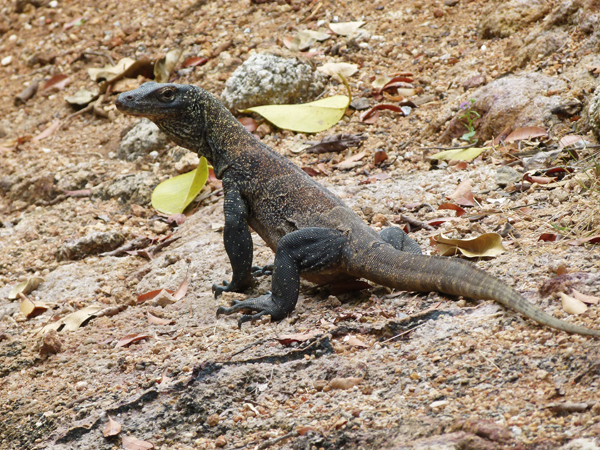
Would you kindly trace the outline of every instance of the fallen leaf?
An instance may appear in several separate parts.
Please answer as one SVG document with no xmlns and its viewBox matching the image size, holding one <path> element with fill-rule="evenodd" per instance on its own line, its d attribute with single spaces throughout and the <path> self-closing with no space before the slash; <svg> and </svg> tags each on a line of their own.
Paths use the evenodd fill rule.
<svg viewBox="0 0 600 450">
<path fill-rule="evenodd" d="M 323 32 L 311 30 L 300 30 L 291 40 L 284 40 L 284 44 L 291 50 L 296 52 L 308 50 L 312 45 L 319 41 L 323 41 L 329 39 L 331 36 L 328 34 Z"/>
<path fill-rule="evenodd" d="M 515 130 L 511 133 L 505 138 L 504 143 L 509 143 L 521 140 L 527 140 L 532 139 L 538 137 L 548 137 L 548 133 L 545 129 L 538 127 L 523 127 Z"/>
<path fill-rule="evenodd" d="M 155 298 L 154 302 L 159 306 L 163 307 L 163 308 L 169 305 L 173 304 L 177 302 L 177 298 L 176 300 L 171 293 L 166 290 L 162 289 L 159 293 Z"/>
<path fill-rule="evenodd" d="M 303 436 L 307 434 L 308 432 L 315 431 L 315 428 L 311 426 L 302 426 L 296 428 L 296 432 L 301 436 Z"/>
<path fill-rule="evenodd" d="M 532 183 L 542 184 L 548 184 L 552 182 L 556 181 L 556 178 L 550 177 L 537 176 L 533 176 L 528 174 L 525 174 L 523 178 L 524 181 Z"/>
<path fill-rule="evenodd" d="M 52 89 L 52 91 L 58 91 L 63 89 L 71 82 L 68 76 L 64 74 L 56 74 L 49 79 L 45 82 L 42 88 L 42 92 Z"/>
<path fill-rule="evenodd" d="M 27 295 L 37 288 L 42 283 L 46 280 L 40 277 L 31 277 L 27 279 L 27 280 L 17 284 L 12 288 L 7 299 L 14 300 L 18 298 L 20 293 Z"/>
<path fill-rule="evenodd" d="M 317 332 L 311 332 L 309 333 L 283 334 L 276 338 L 279 343 L 286 346 L 291 344 L 295 342 L 304 342 L 314 338 L 320 334 Z"/>
<path fill-rule="evenodd" d="M 171 323 L 171 321 L 169 320 L 160 318 L 155 316 L 150 313 L 147 313 L 148 317 L 148 320 L 149 324 L 158 325 L 167 325 Z"/>
<path fill-rule="evenodd" d="M 355 163 L 359 161 L 366 156 L 366 151 L 363 151 L 359 153 L 349 157 L 337 165 L 338 170 L 348 170 L 356 166 Z"/>
<path fill-rule="evenodd" d="M 309 147 L 304 150 L 308 153 L 314 153 L 339 152 L 351 147 L 359 146 L 362 142 L 368 138 L 361 133 L 359 134 L 340 134 L 325 136 L 320 142 Z"/>
<path fill-rule="evenodd" d="M 180 300 L 181 299 L 186 295 L 189 285 L 189 283 L 187 277 L 181 282 L 181 283 L 178 289 L 177 290 L 173 295 L 173 296 L 176 300 Z"/>
<path fill-rule="evenodd" d="M 582 136 L 576 135 L 568 135 L 564 136 L 560 139 L 558 149 L 561 150 L 564 148 L 571 146 L 578 142 L 583 141 L 585 142 Z"/>
<path fill-rule="evenodd" d="M 152 299 L 154 298 L 163 291 L 163 289 L 159 289 L 151 291 L 142 294 L 137 297 L 137 303 L 139 304 Z M 166 289 L 164 290 L 168 292 L 169 293 L 173 295 L 174 291 Z"/>
<path fill-rule="evenodd" d="M 109 415 L 107 415 L 108 417 L 108 422 L 103 430 L 103 433 L 104 437 L 109 437 L 117 435 L 121 432 L 122 428 L 121 424 L 116 421 Z"/>
<path fill-rule="evenodd" d="M 459 217 L 466 213 L 464 209 L 457 205 L 449 203 L 443 203 L 438 207 L 438 211 L 443 209 L 448 210 L 454 210 L 456 213 L 456 217 Z"/>
<path fill-rule="evenodd" d="M 587 310 L 587 306 L 581 301 L 566 294 L 560 291 L 558 294 L 562 301 L 563 310 L 569 314 L 578 315 L 585 313 Z"/>
<path fill-rule="evenodd" d="M 71 96 L 65 96 L 64 98 L 67 103 L 74 105 L 82 106 L 86 106 L 94 100 L 98 98 L 98 94 L 90 91 L 86 89 L 81 89 Z"/>
<path fill-rule="evenodd" d="M 134 90 L 140 86 L 142 82 L 139 78 L 122 78 L 115 81 L 111 82 L 112 87 L 111 90 L 112 93 L 119 93 L 126 92 L 130 90 Z"/>
<path fill-rule="evenodd" d="M 168 217 L 167 219 L 167 223 L 170 224 L 182 225 L 185 221 L 186 220 L 186 216 L 185 215 L 181 213 L 176 213 L 178 214 L 173 214 Z"/>
<path fill-rule="evenodd" d="M 452 194 L 447 198 L 454 199 L 459 205 L 466 206 L 474 206 L 475 204 L 474 197 L 471 190 L 471 183 L 468 178 L 460 183 Z"/>
<path fill-rule="evenodd" d="M 131 344 L 131 343 L 139 341 L 143 339 L 151 338 L 153 336 L 141 334 L 131 334 L 129 335 L 123 336 L 118 342 L 115 347 L 116 348 L 125 347 Z"/>
<path fill-rule="evenodd" d="M 130 58 L 124 58 L 119 61 L 114 66 L 109 64 L 101 68 L 89 68 L 88 73 L 92 80 L 95 81 L 105 80 L 109 83 L 112 83 L 124 77 L 135 78 L 139 75 L 141 75 L 147 78 L 151 78 L 153 74 L 154 64 L 146 59 L 134 60 Z"/>
<path fill-rule="evenodd" d="M 539 238 L 538 241 L 541 241 L 552 242 L 556 241 L 558 237 L 556 234 L 550 233 L 542 233 Z"/>
<path fill-rule="evenodd" d="M 377 165 L 384 161 L 388 159 L 388 155 L 387 154 L 384 150 L 378 149 L 375 153 L 373 159 L 373 164 Z"/>
<path fill-rule="evenodd" d="M 600 65 L 590 65 L 586 64 L 585 66 L 587 70 L 595 74 L 600 74 Z"/>
<path fill-rule="evenodd" d="M 359 121 L 363 123 L 373 123 L 377 120 L 378 116 L 372 116 L 380 110 L 389 110 L 400 113 L 404 116 L 405 114 L 401 107 L 395 105 L 387 104 L 379 104 L 364 112 L 359 115 Z"/>
<path fill-rule="evenodd" d="M 368 176 L 365 180 L 360 182 L 359 184 L 370 184 L 376 181 L 386 180 L 387 179 L 391 178 L 391 177 L 388 172 L 384 172 L 377 174 Z"/>
<path fill-rule="evenodd" d="M 343 75 L 345 78 L 349 78 L 358 71 L 358 64 L 353 64 L 341 62 L 342 63 L 327 63 L 317 68 L 317 70 L 325 74 L 333 77 L 339 81 L 342 79 L 338 77 L 339 74 Z"/>
<path fill-rule="evenodd" d="M 452 239 L 446 238 L 442 233 L 433 237 L 433 241 L 437 247 L 441 256 L 452 256 L 459 252 L 466 256 L 471 258 L 480 257 L 495 257 L 507 251 L 502 244 L 502 237 L 496 233 L 485 233 L 475 238 L 465 239 Z"/>
<path fill-rule="evenodd" d="M 330 23 L 329 28 L 335 33 L 339 35 L 346 36 L 350 35 L 356 32 L 359 28 L 363 26 L 366 22 L 362 21 L 354 21 L 352 22 L 348 22 Z"/>
<path fill-rule="evenodd" d="M 429 226 L 436 227 L 442 225 L 442 224 L 447 222 L 459 220 L 459 218 L 457 217 L 440 217 L 442 218 L 438 218 L 432 219 L 426 222 Z"/>
<path fill-rule="evenodd" d="M 430 158 L 440 160 L 450 160 L 469 161 L 474 159 L 487 150 L 491 149 L 493 147 L 472 147 L 464 149 L 456 149 L 443 151 L 430 156 Z"/>
<path fill-rule="evenodd" d="M 600 244 L 600 235 L 592 235 L 594 236 L 590 236 L 573 240 L 569 241 L 569 245 L 577 246 L 580 245 L 588 243 L 591 244 Z"/>
<path fill-rule="evenodd" d="M 344 389 L 342 390 L 350 389 L 355 386 L 359 385 L 363 380 L 363 378 L 350 377 L 348 378 L 335 378 L 331 380 L 329 384 L 331 388 L 336 389 Z"/>
<path fill-rule="evenodd" d="M 348 96 L 341 95 L 337 95 L 305 104 L 291 105 L 270 105 L 254 107 L 239 111 L 242 113 L 255 112 L 264 117 L 279 128 L 301 132 L 314 133 L 326 130 L 332 127 L 343 117 L 345 112 L 351 101 L 350 89 L 344 79 L 348 92 Z"/>
<path fill-rule="evenodd" d="M 98 312 L 102 311 L 106 307 L 98 305 L 92 305 L 77 311 L 66 316 L 62 319 L 64 326 L 63 331 L 74 331 L 80 328 L 81 325 L 89 319 L 95 316 Z"/>
<path fill-rule="evenodd" d="M 313 168 L 306 166 L 301 167 L 301 169 L 311 177 L 317 176 L 320 172 L 317 170 Z"/>
<path fill-rule="evenodd" d="M 197 57 L 191 57 L 186 59 L 182 64 L 182 68 L 189 67 L 194 67 L 204 65 L 207 61 L 208 63 L 208 58 L 204 57 L 200 57 L 196 56 Z"/>
<path fill-rule="evenodd" d="M 124 449 L 129 450 L 149 450 L 154 448 L 153 444 L 149 442 L 140 440 L 130 436 L 122 436 L 122 445 Z"/>
<path fill-rule="evenodd" d="M 151 197 L 151 203 L 154 208 L 161 213 L 170 215 L 183 212 L 187 206 L 191 203 L 201 190 L 208 178 L 208 165 L 205 157 L 201 157 L 198 167 L 192 171 L 169 179 L 159 184 L 154 190 Z"/>
<path fill-rule="evenodd" d="M 43 131 L 36 136 L 31 139 L 33 141 L 39 141 L 44 139 L 50 136 L 59 128 L 61 123 L 59 119 L 56 119 Z"/>
<path fill-rule="evenodd" d="M 184 50 L 180 48 L 176 48 L 167 52 L 165 56 L 156 61 L 154 67 L 154 71 L 155 81 L 158 83 L 166 83 L 170 80 L 170 76 L 180 57 Z"/>
<path fill-rule="evenodd" d="M 574 289 L 573 289 L 571 293 L 574 298 L 582 302 L 590 304 L 598 304 L 600 300 L 600 298 L 599 297 L 587 295 L 580 292 Z"/>
<path fill-rule="evenodd" d="M 24 293 L 20 293 L 21 300 L 20 309 L 21 313 L 29 319 L 37 316 L 43 313 L 50 308 L 44 302 L 40 301 L 33 301 L 28 298 Z"/>
</svg>

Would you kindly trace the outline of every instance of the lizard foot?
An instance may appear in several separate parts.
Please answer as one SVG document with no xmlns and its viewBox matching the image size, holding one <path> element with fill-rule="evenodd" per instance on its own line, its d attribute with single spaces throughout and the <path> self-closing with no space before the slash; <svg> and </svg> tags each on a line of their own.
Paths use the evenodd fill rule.
<svg viewBox="0 0 600 450">
<path fill-rule="evenodd" d="M 219 285 L 215 283 L 212 286 L 212 290 L 214 294 L 215 299 L 223 293 L 229 290 L 229 285 L 230 283 L 224 279 L 223 284 L 224 285 Z"/>
<path fill-rule="evenodd" d="M 249 313 L 254 312 L 254 314 L 243 314 L 238 321 L 238 327 L 241 328 L 242 324 L 246 322 L 253 322 L 265 315 L 270 315 L 273 321 L 279 321 L 286 317 L 285 313 L 281 311 L 279 307 L 273 298 L 272 294 L 270 292 L 257 298 L 251 298 L 241 301 L 233 300 L 231 308 L 219 307 L 217 311 L 217 319 L 221 314 L 230 315 L 238 312 Z"/>
<path fill-rule="evenodd" d="M 269 264 L 262 267 L 258 266 L 253 266 L 252 269 L 252 275 L 255 277 L 263 275 L 272 275 L 273 273 L 274 268 L 274 264 Z"/>
</svg>

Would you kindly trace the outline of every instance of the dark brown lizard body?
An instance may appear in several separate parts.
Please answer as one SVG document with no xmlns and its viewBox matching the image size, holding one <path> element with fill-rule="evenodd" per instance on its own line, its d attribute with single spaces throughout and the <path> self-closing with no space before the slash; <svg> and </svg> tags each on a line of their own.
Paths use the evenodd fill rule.
<svg viewBox="0 0 600 450">
<path fill-rule="evenodd" d="M 578 334 L 600 336 L 600 331 L 588 329 L 555 318 L 538 309 L 505 283 L 463 260 L 421 255 L 418 245 L 397 227 L 390 227 L 377 234 L 337 197 L 284 157 L 275 152 L 254 137 L 209 93 L 195 86 L 147 83 L 137 89 L 120 95 L 116 106 L 125 113 L 149 118 L 176 143 L 206 157 L 214 167 L 216 176 L 223 180 L 225 221 L 224 243 L 233 268 L 232 282 L 223 286 L 213 286 L 216 295 L 224 291 L 242 291 L 252 285 L 252 241 L 249 226 L 258 233 L 275 253 L 272 293 L 238 302 L 229 308 L 220 307 L 217 314 L 251 313 L 240 318 L 239 325 L 267 314 L 274 320 L 282 320 L 294 310 L 299 293 L 299 277 L 319 283 L 356 278 L 364 278 L 395 289 L 425 292 L 435 291 L 478 299 L 493 299 L 544 325 Z"/>
</svg>

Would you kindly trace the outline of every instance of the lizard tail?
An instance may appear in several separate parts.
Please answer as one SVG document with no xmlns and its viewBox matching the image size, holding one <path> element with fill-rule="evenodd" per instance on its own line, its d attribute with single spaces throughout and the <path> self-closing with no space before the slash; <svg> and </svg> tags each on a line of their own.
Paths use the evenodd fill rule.
<svg viewBox="0 0 600 450">
<path fill-rule="evenodd" d="M 373 245 L 361 252 L 360 265 L 351 269 L 353 275 L 367 279 L 382 285 L 401 290 L 423 292 L 436 291 L 451 295 L 462 295 L 470 298 L 495 300 L 505 306 L 519 312 L 525 316 L 544 325 L 572 333 L 600 337 L 600 330 L 590 329 L 563 321 L 544 312 L 529 302 L 511 287 L 499 279 L 476 267 L 467 261 L 442 257 L 417 255 L 398 251 L 386 245 Z"/>
</svg>

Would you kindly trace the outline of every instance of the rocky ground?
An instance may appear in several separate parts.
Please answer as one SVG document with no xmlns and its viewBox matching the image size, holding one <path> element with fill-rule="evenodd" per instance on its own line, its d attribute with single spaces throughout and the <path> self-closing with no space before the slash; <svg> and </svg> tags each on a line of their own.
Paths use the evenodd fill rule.
<svg viewBox="0 0 600 450">
<path fill-rule="evenodd" d="M 600 293 L 600 219 L 597 152 L 600 94 L 595 93 L 600 65 L 600 15 L 595 1 L 390 0 L 180 1 L 15 1 L 0 3 L 0 338 L 0 449 L 216 448 L 363 449 L 596 449 L 600 443 L 600 369 L 598 340 L 550 330 L 490 302 L 393 291 L 380 287 L 354 292 L 303 283 L 297 311 L 281 324 L 258 323 L 237 329 L 236 317 L 215 318 L 216 308 L 241 295 L 212 296 L 211 284 L 230 277 L 230 267 L 222 243 L 222 193 L 219 181 L 210 181 L 187 212 L 184 223 L 170 223 L 150 207 L 150 193 L 159 182 L 191 169 L 198 160 L 140 124 L 136 141 L 126 145 L 137 119 L 121 115 L 114 107 L 117 92 L 133 88 L 152 77 L 152 63 L 177 47 L 184 51 L 171 76 L 173 82 L 197 84 L 220 97 L 233 72 L 254 54 L 269 54 L 306 63 L 297 83 L 309 76 L 304 102 L 346 92 L 342 83 L 313 71 L 329 61 L 356 64 L 358 71 L 347 79 L 355 102 L 337 126 L 315 135 L 282 131 L 260 120 L 256 136 L 298 164 L 335 192 L 375 228 L 412 222 L 411 235 L 427 253 L 437 253 L 429 238 L 440 233 L 460 239 L 501 232 L 506 253 L 474 262 L 513 286 L 530 301 L 555 316 L 592 328 L 599 328 L 597 304 L 575 316 L 564 311 L 560 299 L 578 292 L 594 297 Z M 540 126 L 548 136 L 502 143 L 468 163 L 430 159 L 439 149 L 465 145 L 465 110 L 481 115 L 473 124 L 480 147 L 525 126 Z M 335 34 L 300 51 L 288 45 L 301 30 L 326 31 L 330 23 L 364 20 L 362 28 L 346 36 Z M 364 134 L 360 146 L 317 154 L 302 151 L 303 145 L 337 133 Z M 87 72 L 127 57 L 139 62 L 132 73 L 108 86 Z M 468 179 L 474 198 L 463 217 L 439 208 Z M 399 106 L 411 101 L 408 115 L 385 109 L 374 123 L 361 122 L 362 109 L 382 103 Z M 64 101 L 82 89 L 105 95 L 82 110 Z M 253 233 L 256 265 L 272 262 L 272 251 Z M 378 92 L 373 83 L 378 77 L 400 75 L 409 82 Z M 30 280 L 38 286 L 24 297 L 11 294 L 16 284 Z M 157 289 L 178 290 L 185 296 L 161 294 L 145 301 L 138 296 Z M 133 241 L 139 245 L 131 253 L 104 254 Z M 253 294 L 268 291 L 271 277 L 263 275 Z M 41 326 L 65 327 L 43 334 Z"/>
</svg>

